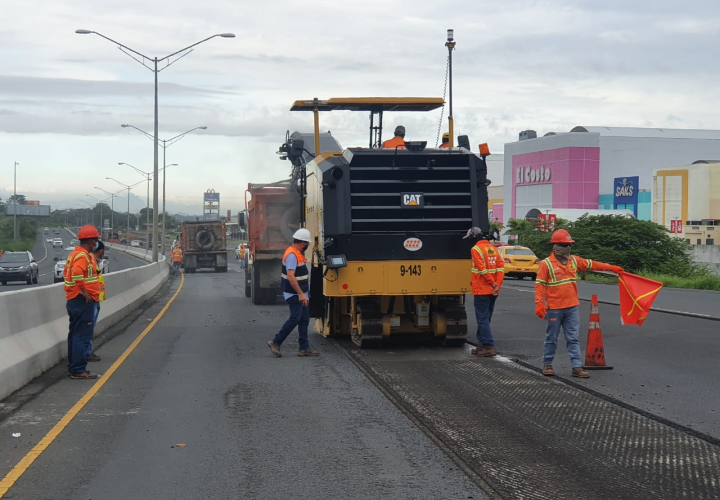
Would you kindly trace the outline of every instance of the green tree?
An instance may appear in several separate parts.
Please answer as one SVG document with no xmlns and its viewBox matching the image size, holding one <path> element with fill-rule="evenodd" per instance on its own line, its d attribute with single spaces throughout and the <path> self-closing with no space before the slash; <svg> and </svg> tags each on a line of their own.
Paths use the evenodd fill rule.
<svg viewBox="0 0 720 500">
<path fill-rule="evenodd" d="M 702 270 L 693 263 L 688 253 L 689 245 L 683 240 L 672 236 L 665 227 L 652 222 L 612 215 L 601 215 L 597 216 L 584 216 L 574 222 L 570 222 L 560 219 L 556 222 L 555 229 L 567 229 L 575 242 L 572 253 L 587 258 L 622 266 L 629 271 L 648 271 L 679 276 L 691 276 L 702 274 Z M 536 221 L 510 220 L 505 234 L 514 234 L 518 236 L 517 243 L 530 248 L 541 259 L 552 252 L 551 236 L 553 231 L 546 232 L 538 230 Z"/>
</svg>

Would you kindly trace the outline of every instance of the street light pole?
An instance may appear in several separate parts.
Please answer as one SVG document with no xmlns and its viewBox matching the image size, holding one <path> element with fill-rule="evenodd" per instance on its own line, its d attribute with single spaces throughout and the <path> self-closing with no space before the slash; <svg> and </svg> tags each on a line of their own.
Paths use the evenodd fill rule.
<svg viewBox="0 0 720 500">
<path fill-rule="evenodd" d="M 163 201 L 162 212 L 163 218 L 161 240 L 161 253 L 165 254 L 165 237 L 167 225 L 166 218 L 166 208 L 165 204 L 166 192 L 166 178 L 165 169 L 170 166 L 177 166 L 178 164 L 166 165 L 166 148 L 177 142 L 186 135 L 196 130 L 207 130 L 207 126 L 200 126 L 189 130 L 167 140 L 158 139 L 163 149 L 163 195 L 162 197 Z M 139 128 L 129 124 L 122 124 L 121 127 L 126 128 L 132 128 L 140 132 L 150 139 L 154 141 L 154 136 Z"/>
<path fill-rule="evenodd" d="M 448 49 L 448 55 L 449 59 L 448 61 L 449 83 L 449 114 L 448 118 L 449 128 L 449 146 L 454 148 L 454 123 L 453 118 L 452 95 L 452 51 L 454 50 L 456 43 L 454 40 L 454 29 L 447 29 L 447 40 L 445 45 Z"/>
<path fill-rule="evenodd" d="M 94 187 L 94 188 L 102 191 L 109 195 L 111 200 L 111 216 L 110 229 L 111 233 L 110 236 L 112 236 L 112 231 L 114 231 L 114 197 L 117 196 L 117 193 L 111 193 L 99 187 Z M 111 237 L 107 238 L 110 239 L 114 239 Z"/>
<path fill-rule="evenodd" d="M 130 244 L 128 240 L 130 236 L 130 190 L 134 187 L 145 181 L 140 181 L 132 185 L 128 185 L 121 182 L 111 177 L 106 177 L 106 179 L 114 181 L 122 186 L 127 189 L 127 227 L 126 244 Z"/>
<path fill-rule="evenodd" d="M 146 214 L 146 232 L 147 248 L 150 248 L 150 219 L 149 212 L 150 180 L 152 173 L 146 172 L 131 165 L 123 162 L 119 162 L 118 165 L 124 165 L 128 166 L 132 168 L 142 175 L 146 176 L 147 180 L 147 191 Z M 156 206 L 156 202 L 154 200 L 154 206 Z M 157 198 L 157 192 L 154 197 Z"/>
<path fill-rule="evenodd" d="M 17 241 L 18 236 L 17 225 L 17 197 L 16 186 L 17 170 L 18 162 L 14 162 L 14 195 L 13 200 L 14 198 L 13 206 L 14 204 L 13 223 L 13 241 Z"/>
<path fill-rule="evenodd" d="M 192 52 L 192 48 L 215 37 L 232 38 L 236 36 L 232 33 L 226 33 L 216 34 L 159 59 L 157 57 L 151 58 L 140 53 L 110 38 L 95 31 L 79 29 L 74 32 L 80 34 L 95 34 L 117 45 L 124 52 L 147 68 L 154 72 L 155 79 L 154 88 L 154 165 L 153 172 L 155 176 L 153 186 L 154 199 L 153 204 L 154 211 L 153 218 L 153 225 L 154 241 L 157 241 L 158 209 L 157 197 L 158 193 L 158 119 L 158 72 L 168 67 L 178 60 Z M 153 245 L 153 262 L 158 262 L 158 256 L 157 245 Z M 167 63 L 164 68 L 158 71 L 158 63 L 164 61 Z M 142 58 L 141 61 L 124 51 L 128 51 Z M 145 62 L 146 60 L 154 63 L 153 67 L 148 66 Z M 178 57 L 171 61 L 174 56 Z"/>
</svg>

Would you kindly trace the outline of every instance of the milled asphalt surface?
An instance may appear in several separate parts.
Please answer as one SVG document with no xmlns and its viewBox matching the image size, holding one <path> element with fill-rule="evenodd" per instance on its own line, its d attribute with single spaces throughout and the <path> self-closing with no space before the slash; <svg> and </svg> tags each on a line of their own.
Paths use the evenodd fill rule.
<svg viewBox="0 0 720 500">
<path fill-rule="evenodd" d="M 361 373 L 335 344 L 313 334 L 312 345 L 322 353 L 317 359 L 296 357 L 297 337 L 293 334 L 283 347 L 284 358 L 273 358 L 266 344 L 285 318 L 286 309 L 281 306 L 254 307 L 243 295 L 243 276 L 233 259 L 229 273 L 200 272 L 186 277 L 185 287 L 167 313 L 109 381 L 10 490 L 4 499 L 126 499 L 130 498 L 215 499 L 379 499 L 485 499 L 483 492 Z M 49 388 L 0 422 L 0 477 L 4 476 L 93 383 L 64 378 L 61 365 L 47 376 Z M 91 367 L 103 373 L 157 313 L 169 296 L 169 291 L 120 335 L 96 350 L 104 359 Z M 11 439 L 11 432 L 22 432 L 21 438 Z"/>
<path fill-rule="evenodd" d="M 590 379 L 584 380 L 570 377 L 571 367 L 562 332 L 560 335 L 556 357 L 553 365 L 558 376 L 661 417 L 720 439 L 720 401 L 717 382 L 720 378 L 720 364 L 716 361 L 720 347 L 720 325 L 715 321 L 653 311 L 641 327 L 620 324 L 619 306 L 599 304 L 600 321 L 607 364 L 613 366 L 612 370 L 592 371 Z M 507 279 L 495 308 L 492 327 L 499 354 L 518 359 L 540 369 L 542 365 L 545 323 L 535 315 L 533 288 L 512 279 Z M 581 321 L 580 336 L 581 355 L 584 362 L 590 309 L 590 302 L 581 301 L 580 317 Z M 466 309 L 468 314 L 469 340 L 476 343 L 476 323 L 471 301 L 467 301 Z M 702 303 L 716 297 L 712 292 L 705 293 L 691 292 Z M 603 285 L 607 294 L 617 293 L 617 285 Z M 661 295 L 672 290 L 662 290 Z M 676 295 L 684 292 L 678 289 Z"/>
<path fill-rule="evenodd" d="M 41 229 L 34 247 L 31 253 L 38 263 L 40 275 L 39 274 L 38 284 L 28 285 L 24 282 L 16 281 L 9 282 L 4 286 L 0 286 L 0 293 L 46 285 L 53 284 L 55 280 L 53 276 L 55 264 L 54 257 L 60 257 L 65 247 L 69 246 L 73 236 L 66 229 L 61 229 L 61 235 L 54 235 L 54 228 L 50 228 L 49 234 L 45 235 L 43 230 Z M 110 273 L 139 266 L 146 264 L 146 262 L 121 252 L 117 252 L 110 250 L 106 250 L 110 263 Z M 54 238 L 59 237 L 63 240 L 63 246 L 54 248 L 51 243 L 45 242 L 48 237 Z"/>
</svg>

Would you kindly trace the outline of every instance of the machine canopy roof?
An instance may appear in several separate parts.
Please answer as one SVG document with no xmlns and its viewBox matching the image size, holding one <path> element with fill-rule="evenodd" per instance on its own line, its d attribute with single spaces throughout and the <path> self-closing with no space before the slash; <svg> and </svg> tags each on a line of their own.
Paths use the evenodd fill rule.
<svg viewBox="0 0 720 500">
<path fill-rule="evenodd" d="M 354 111 L 367 111 L 372 112 L 399 111 L 403 112 L 418 111 L 429 111 L 437 109 L 443 106 L 445 102 L 443 98 L 427 97 L 351 97 L 349 98 L 331 98 L 327 100 L 318 100 L 318 111 L 325 111 L 341 110 Z M 293 111 L 313 111 L 315 108 L 314 100 L 298 100 L 294 102 L 290 110 Z"/>
</svg>

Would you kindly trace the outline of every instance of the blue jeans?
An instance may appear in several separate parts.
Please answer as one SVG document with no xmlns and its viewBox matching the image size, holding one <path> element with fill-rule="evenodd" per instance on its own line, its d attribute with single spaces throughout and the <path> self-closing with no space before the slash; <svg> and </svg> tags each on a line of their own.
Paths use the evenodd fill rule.
<svg viewBox="0 0 720 500">
<path fill-rule="evenodd" d="M 477 340 L 479 345 L 484 346 L 490 346 L 495 347 L 495 344 L 490 325 L 497 296 L 491 295 L 474 295 L 474 305 L 477 324 Z"/>
<path fill-rule="evenodd" d="M 174 276 L 179 273 L 181 264 L 181 262 L 173 262 L 171 268 L 170 273 L 173 277 Z"/>
<path fill-rule="evenodd" d="M 96 308 L 94 315 L 93 328 L 93 334 L 95 328 L 97 324 L 97 320 L 99 315 L 100 309 L 100 302 L 98 301 L 99 302 L 95 302 Z M 93 350 L 92 338 L 91 336 L 90 341 L 88 346 L 87 355 L 85 356 L 89 356 L 92 354 Z"/>
<path fill-rule="evenodd" d="M 280 330 L 273 339 L 274 343 L 279 346 L 283 343 L 296 326 L 298 327 L 299 345 L 299 350 L 305 350 L 309 349 L 308 333 L 309 317 L 309 308 L 302 305 L 297 295 L 293 295 L 286 300 L 289 306 L 290 312 L 290 316 Z"/>
<path fill-rule="evenodd" d="M 79 296 L 67 301 L 66 306 L 69 318 L 68 347 L 68 369 L 71 374 L 79 374 L 87 371 L 86 355 L 93 335 L 96 306 L 96 302 L 87 302 L 83 295 Z"/>
<path fill-rule="evenodd" d="M 544 345 L 543 365 L 547 366 L 552 365 L 555 356 L 560 328 L 562 327 L 565 336 L 567 351 L 570 357 L 572 366 L 574 368 L 582 366 L 580 354 L 579 341 L 579 330 L 580 324 L 579 307 L 575 306 L 570 308 L 547 310 L 547 326 Z"/>
</svg>

